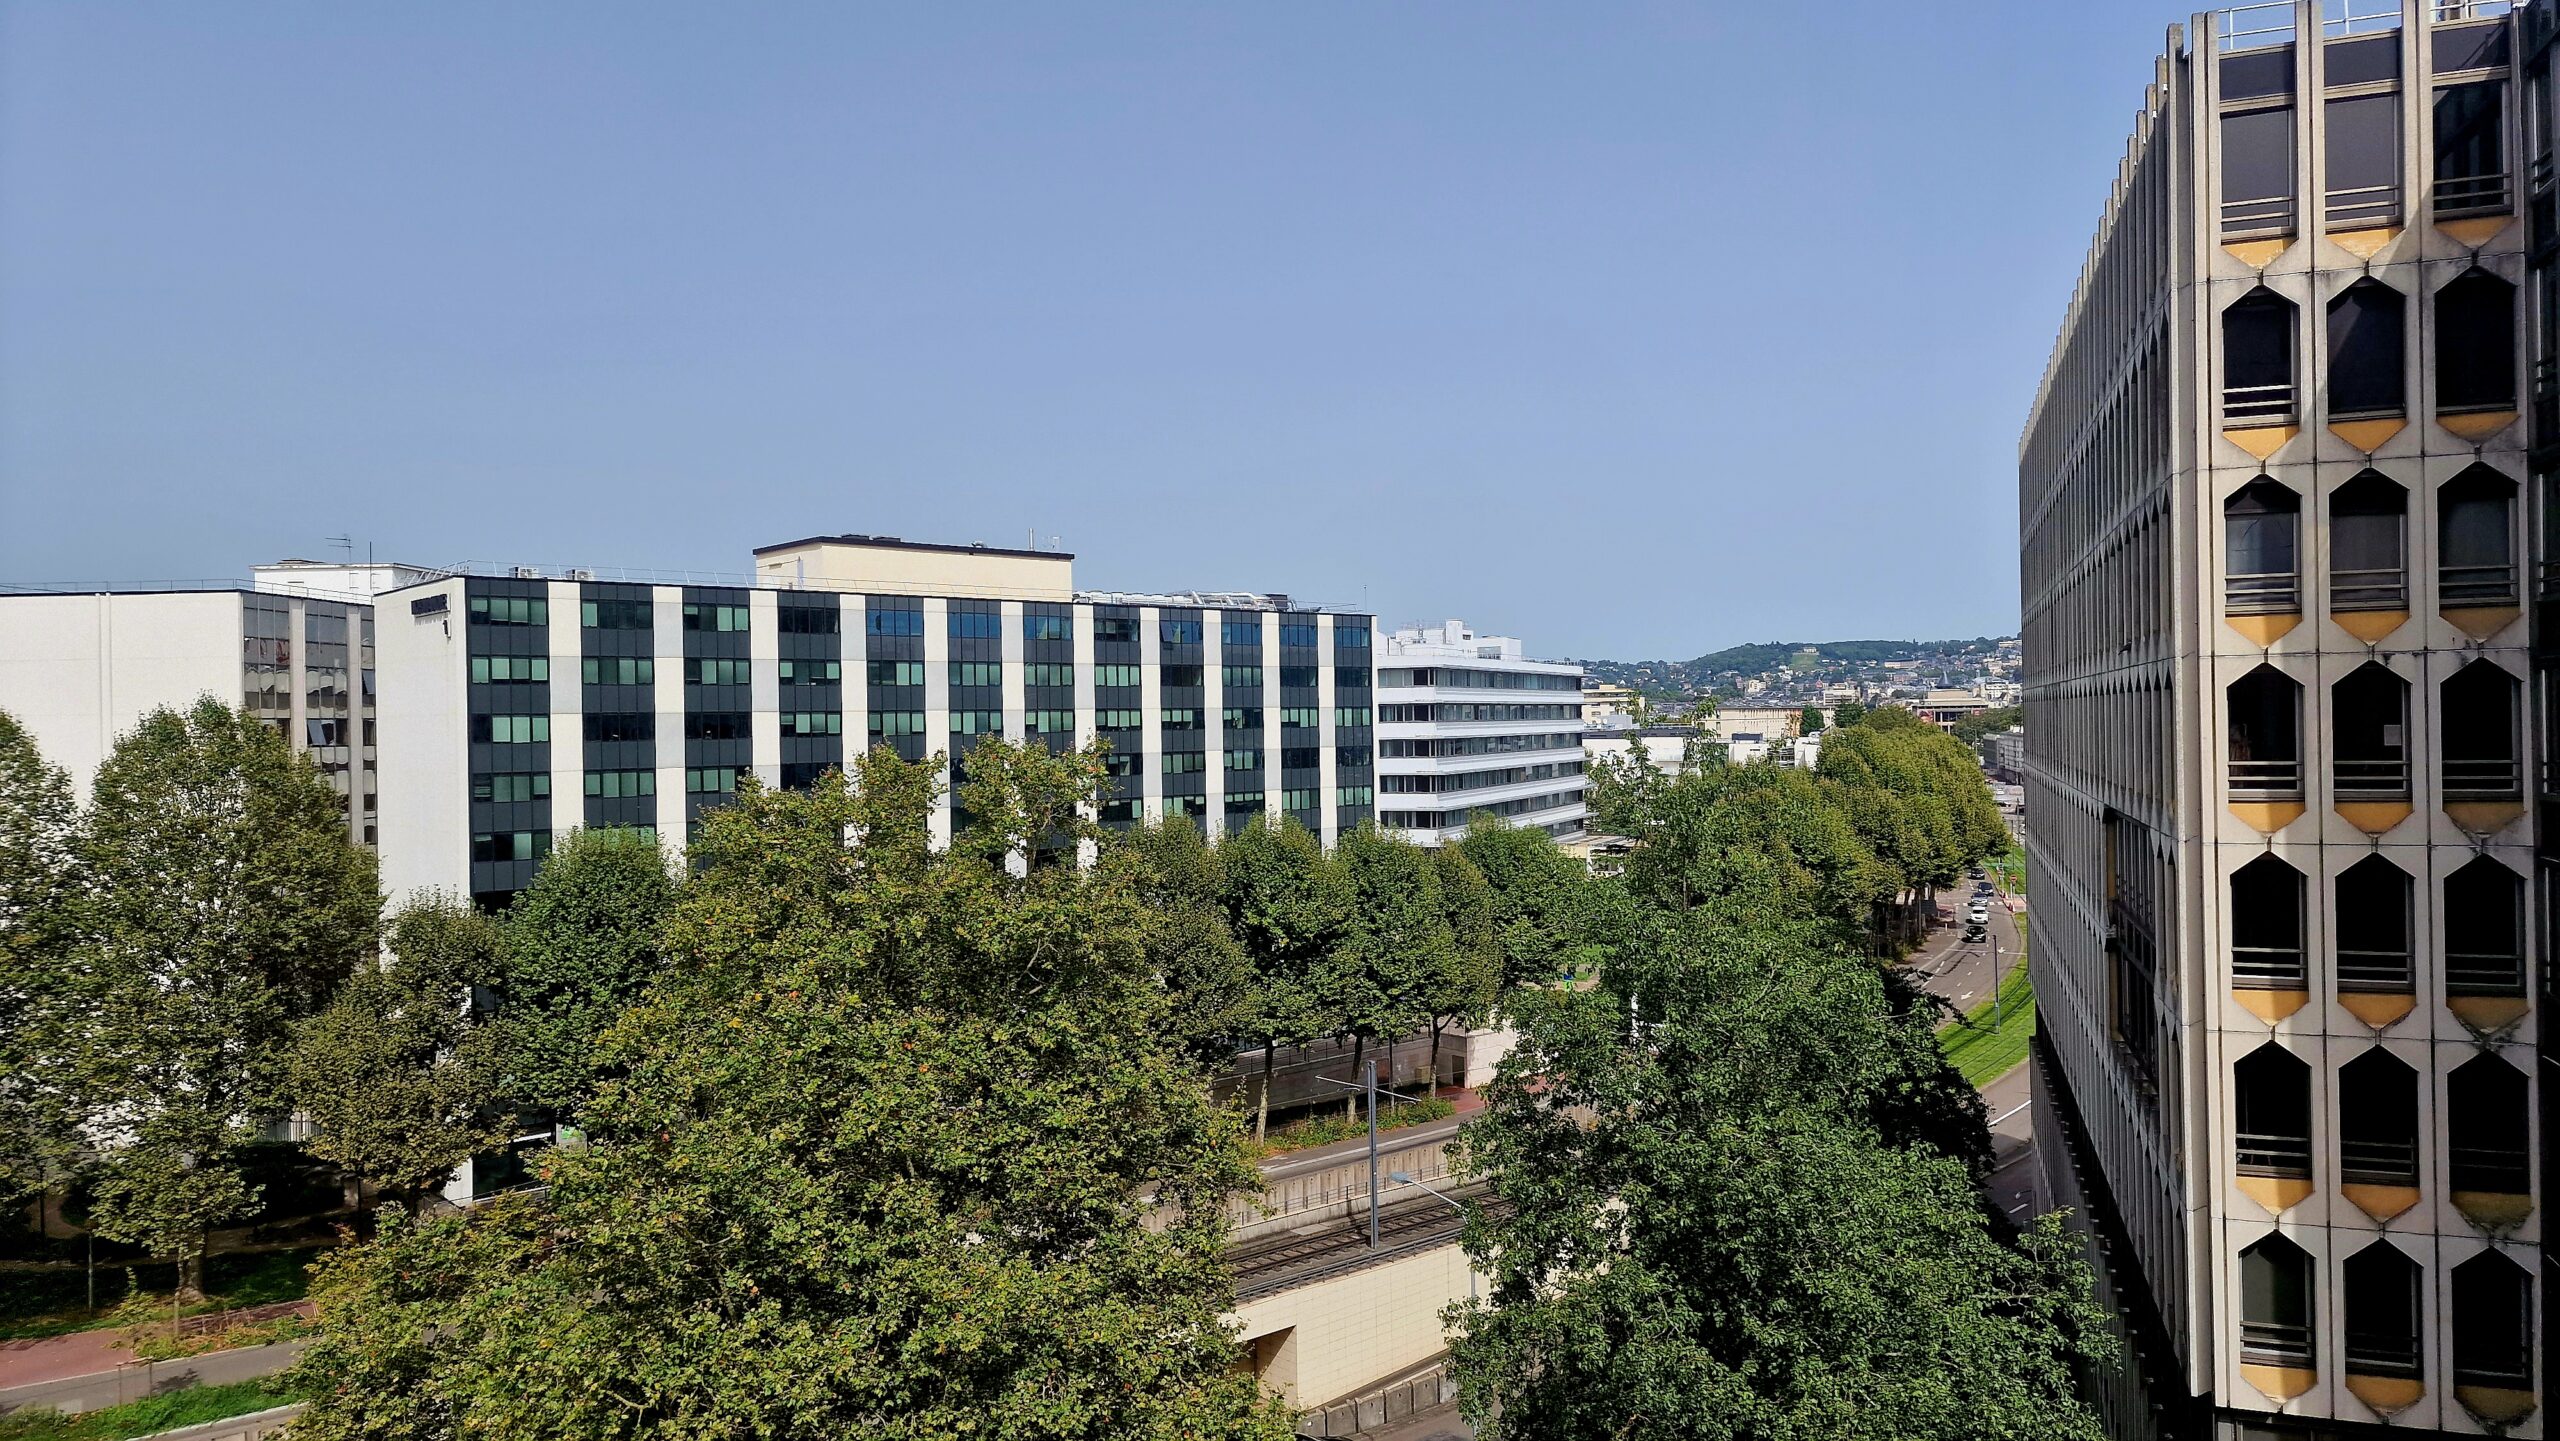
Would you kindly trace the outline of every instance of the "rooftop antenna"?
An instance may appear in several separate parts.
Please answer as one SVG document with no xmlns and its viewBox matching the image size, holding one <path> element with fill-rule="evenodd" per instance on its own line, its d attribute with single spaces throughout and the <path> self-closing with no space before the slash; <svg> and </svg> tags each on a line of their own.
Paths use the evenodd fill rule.
<svg viewBox="0 0 2560 1441">
<path fill-rule="evenodd" d="M 351 534 L 344 534 L 325 538 L 330 544 L 346 552 L 348 563 L 352 564 L 352 555 L 354 542 Z"/>
</svg>

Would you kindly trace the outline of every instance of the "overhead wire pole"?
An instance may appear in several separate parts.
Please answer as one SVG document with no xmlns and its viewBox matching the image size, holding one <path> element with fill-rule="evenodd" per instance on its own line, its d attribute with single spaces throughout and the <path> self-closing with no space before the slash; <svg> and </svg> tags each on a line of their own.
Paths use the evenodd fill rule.
<svg viewBox="0 0 2560 1441">
<path fill-rule="evenodd" d="M 1358 1085 L 1321 1076 L 1313 1078 L 1318 1082 L 1359 1089 L 1364 1093 L 1367 1108 L 1369 1183 L 1368 1222 L 1368 1245 L 1374 1249 L 1380 1245 L 1379 1200 L 1379 1152 L 1376 1061 L 1371 1059 L 1364 1062 L 1362 1080 Z"/>
</svg>

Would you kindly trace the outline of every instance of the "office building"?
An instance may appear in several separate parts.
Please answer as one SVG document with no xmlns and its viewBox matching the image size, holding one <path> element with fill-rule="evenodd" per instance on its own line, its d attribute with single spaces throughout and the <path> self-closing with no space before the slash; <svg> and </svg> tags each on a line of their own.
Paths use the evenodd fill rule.
<svg viewBox="0 0 2560 1441">
<path fill-rule="evenodd" d="M 2523 515 L 2530 470 L 2520 388 L 2528 330 L 2549 335 L 2552 222 L 2547 6 L 2331 2 L 2249 5 L 2175 32 L 2157 67 L 2020 446 L 2025 790 L 2039 1032 L 2032 1060 L 2043 1198 L 2086 1222 L 2105 1300 L 2124 1321 L 2129 1365 L 2089 1383 L 2113 1434 L 2259 1440 L 2546 1433 L 2538 1043 L 2551 877 L 2537 862 L 2538 748 L 2523 577 L 2539 572 Z"/>
<path fill-rule="evenodd" d="M 1437 626 L 1401 628 L 1386 637 L 1378 666 L 1378 816 L 1381 826 L 1432 847 L 1459 838 L 1477 816 L 1498 817 L 1573 842 L 1583 839 L 1585 819 L 1583 729 L 1588 693 L 1579 663 L 1528 659 L 1516 638 L 1476 635 L 1462 622 L 1450 619 Z"/>
<path fill-rule="evenodd" d="M 576 827 L 634 827 L 678 848 L 707 809 L 727 803 L 744 775 L 770 786 L 801 787 L 873 745 L 916 760 L 937 752 L 960 760 L 978 737 L 1036 738 L 1059 750 L 1107 737 L 1113 790 L 1100 819 L 1113 828 L 1160 816 L 1187 816 L 1223 834 L 1266 812 L 1298 819 L 1328 842 L 1374 812 L 1372 619 L 1257 593 L 1120 594 L 1077 591 L 1069 554 L 855 536 L 815 537 L 757 550 L 752 573 L 727 586 L 594 578 L 593 573 L 446 576 L 383 599 L 384 797 L 396 820 L 383 839 L 384 884 L 394 897 L 437 886 L 495 906 L 526 885 L 557 834 Z M 939 838 L 950 833 L 948 796 L 933 819 Z"/>
<path fill-rule="evenodd" d="M 251 584 L 180 583 L 154 588 L 18 586 L 0 590 L 0 707 L 25 725 L 48 761 L 65 769 L 83 799 L 116 741 L 154 709 L 184 710 L 206 697 L 246 708 L 307 755 L 346 803 L 350 837 L 373 845 L 378 828 L 371 593 L 431 572 L 393 564 L 344 567 L 290 560 L 253 568 Z"/>
</svg>

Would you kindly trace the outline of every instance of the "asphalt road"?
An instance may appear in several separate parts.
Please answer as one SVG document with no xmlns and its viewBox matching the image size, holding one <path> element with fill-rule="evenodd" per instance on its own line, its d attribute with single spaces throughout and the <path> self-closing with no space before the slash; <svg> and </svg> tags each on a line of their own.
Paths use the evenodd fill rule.
<svg viewBox="0 0 2560 1441">
<path fill-rule="evenodd" d="M 34 1405 L 69 1411 L 89 1411 L 195 1385 L 224 1384 L 270 1376 L 290 1366 L 309 1341 L 295 1340 L 156 1363 L 132 1362 L 113 1370 L 0 1391 L 0 1413 Z"/>
</svg>

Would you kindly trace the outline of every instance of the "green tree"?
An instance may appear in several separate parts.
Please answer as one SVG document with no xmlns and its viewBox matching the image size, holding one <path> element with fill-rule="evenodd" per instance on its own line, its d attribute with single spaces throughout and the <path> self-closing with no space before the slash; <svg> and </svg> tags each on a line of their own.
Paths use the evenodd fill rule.
<svg viewBox="0 0 2560 1441">
<path fill-rule="evenodd" d="M 1346 922 L 1318 982 L 1340 1029 L 1354 1039 L 1352 1070 L 1358 1075 L 1369 1042 L 1384 1041 L 1389 1049 L 1382 1071 L 1386 1084 L 1392 1084 L 1394 1039 L 1422 1025 L 1433 1011 L 1439 979 L 1453 967 L 1453 943 L 1435 866 L 1425 848 L 1383 830 L 1373 822 L 1364 822 L 1337 842 L 1337 852 L 1352 900 Z M 1346 1097 L 1347 1108 L 1356 1116 L 1359 1096 Z"/>
<path fill-rule="evenodd" d="M 1871 711 L 1862 701 L 1842 701 L 1833 707 L 1831 725 L 1834 730 L 1849 728 L 1861 724 Z"/>
<path fill-rule="evenodd" d="M 1952 883 L 1960 872 L 2006 844 L 2007 834 L 1978 763 L 1964 745 L 1905 709 L 1891 707 L 1872 712 L 1860 725 L 1832 736 L 1824 745 L 1818 770 L 1823 779 L 1850 792 L 1848 807 L 1869 847 L 1895 871 L 1898 888 L 1913 893 Z"/>
<path fill-rule="evenodd" d="M 636 830 L 617 828 L 571 831 L 564 836 L 504 916 L 490 1045 L 503 1067 L 503 1086 L 510 1102 L 558 1121 L 575 1117 L 593 1095 L 600 1078 L 597 1039 L 664 966 L 661 928 L 676 896 L 675 882 L 657 842 Z"/>
<path fill-rule="evenodd" d="M 1510 1206 L 1471 1211 L 1465 1245 L 1493 1280 L 1488 1297 L 1451 1308 L 1466 1412 L 1486 1437 L 1572 1441 L 1637 1435 L 1722 1441 L 1962 1441 L 2099 1437 L 2094 1419 L 2073 1399 L 2072 1366 L 2105 1358 L 2104 1318 L 2085 1300 L 2089 1281 L 2049 1217 L 2014 1247 L 1999 1239 L 1966 1155 L 1943 1150 L 1929 1120 L 1902 1103 L 1914 1038 L 1927 1042 L 1927 1020 L 1894 1009 L 1873 963 L 1826 943 L 1818 925 L 1746 918 L 1715 901 L 1683 911 L 1647 905 L 1644 942 L 1612 960 L 1596 990 L 1525 992 L 1514 1009 L 1522 1040 L 1490 1089 L 1487 1115 L 1467 1131 L 1468 1161 Z"/>
<path fill-rule="evenodd" d="M 1956 740 L 1968 746 L 1976 745 L 1985 737 L 2021 724 L 2023 717 L 2022 708 L 2014 706 L 1987 709 L 1956 721 L 1951 732 Z"/>
<path fill-rule="evenodd" d="M 1801 709 L 1799 719 L 1799 734 L 1803 736 L 1813 736 L 1822 732 L 1825 725 L 1824 713 L 1819 706 L 1809 705 Z"/>
<path fill-rule="evenodd" d="M 53 1062 L 61 1052 L 63 951 L 72 891 L 72 849 L 78 818 L 68 775 L 44 761 L 30 734 L 10 715 L 0 711 L 0 1203 L 40 1189 L 67 1160 L 69 1125 Z"/>
<path fill-rule="evenodd" d="M 1237 1038 L 1246 1032 L 1256 1009 L 1256 978 L 1224 908 L 1225 878 L 1222 851 L 1210 846 L 1197 823 L 1175 816 L 1133 829 L 1112 848 L 1117 857 L 1136 867 L 1133 881 L 1152 921 L 1147 942 L 1151 967 L 1173 1000 L 1172 1017 L 1183 1050 L 1216 1074 L 1233 1070 Z"/>
<path fill-rule="evenodd" d="M 1478 1025 L 1490 1017 L 1498 1002 L 1504 957 L 1496 928 L 1493 890 L 1482 873 L 1459 845 L 1443 845 L 1428 852 L 1437 875 L 1443 914 L 1451 938 L 1443 961 L 1429 980 L 1426 1008 L 1431 1027 L 1431 1094 L 1437 1096 L 1440 1052 L 1444 1031 L 1452 1025 Z"/>
<path fill-rule="evenodd" d="M 1245 1032 L 1263 1045 L 1262 1082 L 1257 1094 L 1255 1135 L 1265 1137 L 1277 1047 L 1300 1044 L 1343 1029 L 1329 1005 L 1322 977 L 1349 917 L 1352 901 L 1345 871 L 1301 823 L 1266 815 L 1225 840 L 1219 848 L 1225 885 L 1224 900 L 1233 932 L 1243 946 L 1255 979 L 1254 1006 Z"/>
<path fill-rule="evenodd" d="M 1499 984 L 1504 990 L 1524 984 L 1543 984 L 1596 959 L 1592 921 L 1595 900 L 1588 866 L 1565 850 L 1545 831 L 1513 826 L 1498 818 L 1482 817 L 1473 822 L 1458 846 L 1484 878 L 1490 893 L 1491 922 L 1499 955 Z"/>
<path fill-rule="evenodd" d="M 1625 890 L 1635 901 L 1676 911 L 1702 908 L 1825 922 L 1839 944 L 1854 944 L 1867 934 L 1874 906 L 1892 897 L 1894 876 L 1870 853 L 1833 795 L 1800 769 L 1748 765 L 1688 772 L 1679 776 L 1603 774 L 1589 792 L 1598 826 L 1638 842 L 1620 867 Z"/>
<path fill-rule="evenodd" d="M 1168 1001 L 1149 969 L 1145 907 L 1126 867 L 1029 864 L 1054 840 L 1099 842 L 1075 806 L 1099 794 L 1101 757 L 982 743 L 959 790 L 962 831 L 942 853 L 925 841 L 935 771 L 879 751 L 801 794 L 743 786 L 736 804 L 707 818 L 693 851 L 699 867 L 665 933 L 673 963 L 606 1039 L 613 1079 L 592 1109 L 592 1146 L 548 1161 L 548 1194 L 506 1198 L 458 1216 L 386 1224 L 381 1240 L 322 1266 L 321 1334 L 300 1371 L 315 1398 L 298 1427 L 319 1439 L 395 1436 L 889 1438 L 1285 1438 L 1287 1419 L 1234 1364 L 1223 1248 L 1226 1199 L 1254 1180 L 1232 1117 L 1165 1042 Z"/>
<path fill-rule="evenodd" d="M 317 1010 L 358 962 L 373 953 L 380 905 L 372 856 L 350 842 L 344 802 L 268 725 L 207 698 L 185 715 L 158 710 L 120 741 L 99 771 L 77 855 L 86 881 L 78 910 L 73 1001 L 81 1010 L 73 1074 L 89 1134 L 107 1138 L 96 1166 L 94 1222 L 100 1235 L 170 1253 L 178 1260 L 181 1296 L 200 1296 L 206 1232 L 247 1214 L 256 1196 L 239 1163 L 261 1124 L 285 1110 L 293 1024 Z"/>
<path fill-rule="evenodd" d="M 361 961 L 327 1008 L 296 1026 L 290 1092 L 314 1125 L 309 1150 L 373 1187 L 385 1200 L 415 1208 L 469 1156 L 503 1143 L 514 1128 L 495 1105 L 493 1065 L 469 997 L 496 977 L 502 937 L 496 922 L 453 898 L 427 894 L 393 915 L 388 927 L 390 957 Z"/>
</svg>

